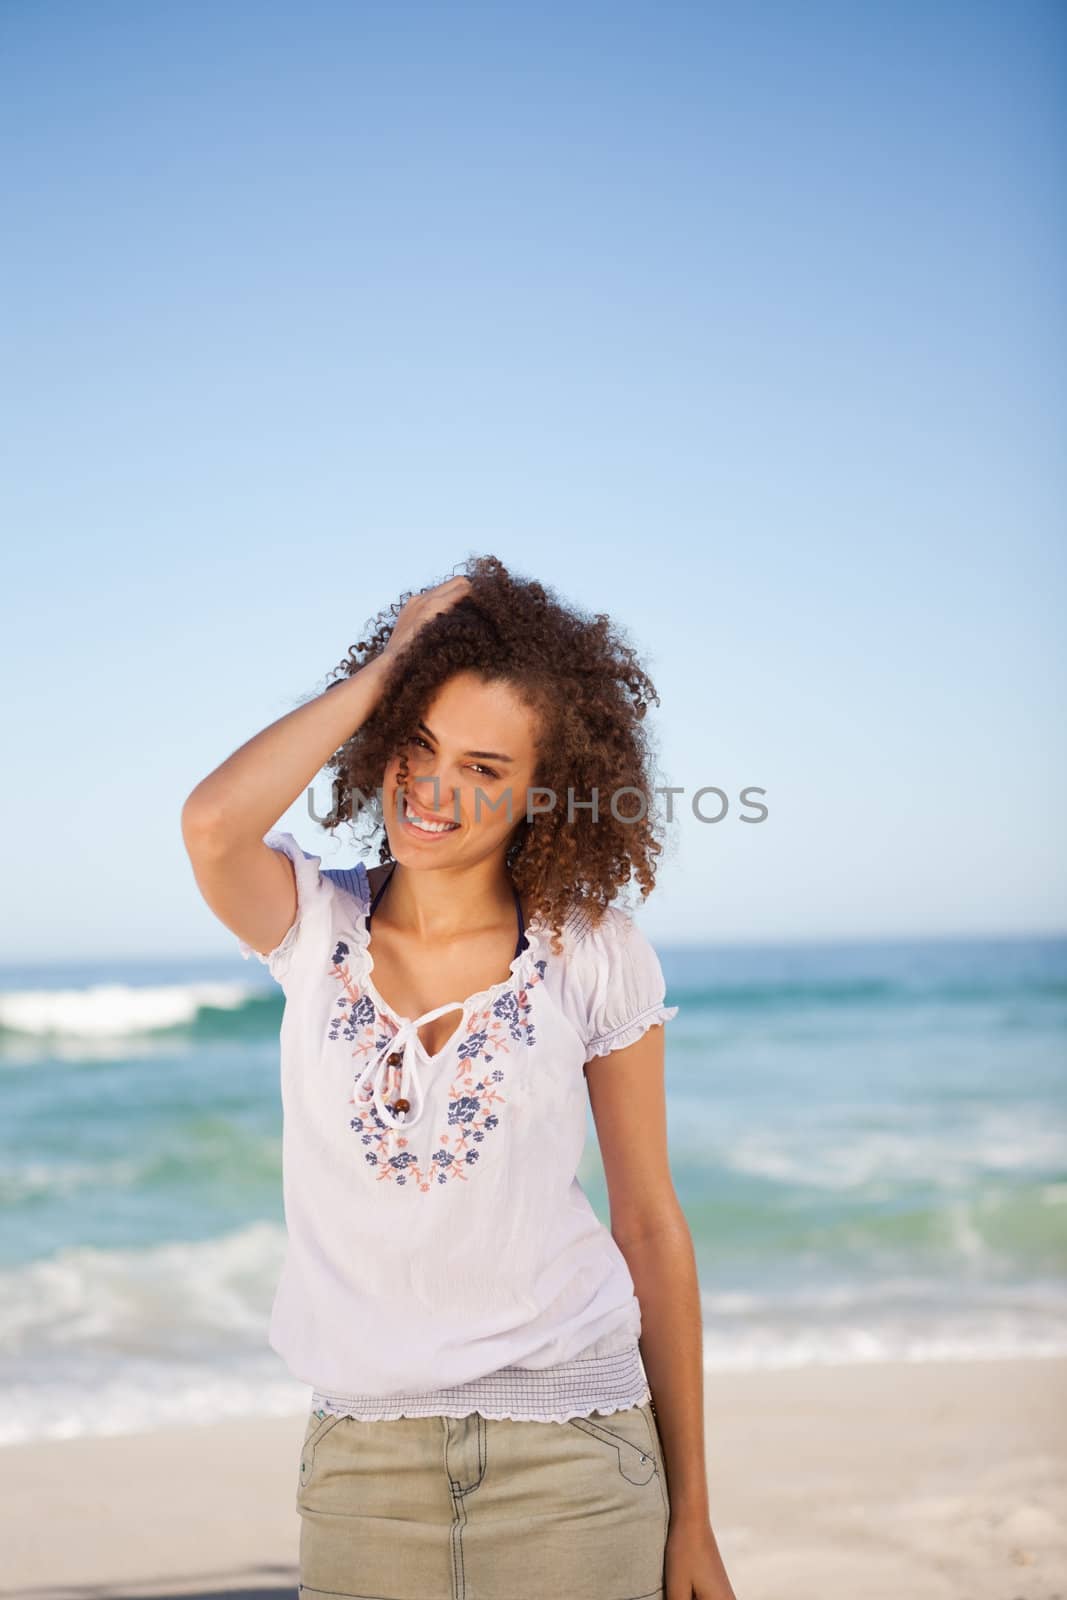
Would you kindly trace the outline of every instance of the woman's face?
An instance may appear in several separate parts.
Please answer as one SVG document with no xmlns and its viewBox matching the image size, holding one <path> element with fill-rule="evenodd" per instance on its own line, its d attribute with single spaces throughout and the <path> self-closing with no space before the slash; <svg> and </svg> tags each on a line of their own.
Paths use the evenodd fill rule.
<svg viewBox="0 0 1067 1600">
<path fill-rule="evenodd" d="M 535 781 L 537 717 L 511 686 L 501 681 L 487 682 L 472 672 L 460 672 L 443 684 L 406 748 L 408 775 L 406 792 L 400 793 L 399 751 L 387 764 L 382 784 L 386 830 L 392 855 L 406 866 L 456 865 L 503 852 L 526 815 L 527 793 Z M 410 820 L 406 800 L 421 818 L 450 826 L 429 832 Z"/>
</svg>

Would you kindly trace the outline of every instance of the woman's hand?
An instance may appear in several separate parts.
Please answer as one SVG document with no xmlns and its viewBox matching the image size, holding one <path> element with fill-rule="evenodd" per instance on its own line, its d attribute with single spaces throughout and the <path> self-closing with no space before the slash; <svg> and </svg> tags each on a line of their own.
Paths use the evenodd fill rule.
<svg viewBox="0 0 1067 1600">
<path fill-rule="evenodd" d="M 671 1519 L 665 1550 L 665 1600 L 738 1600 L 726 1572 L 710 1523 L 705 1517 Z"/>
<path fill-rule="evenodd" d="M 425 624 L 438 614 L 446 610 L 471 590 L 471 580 L 462 576 L 456 576 L 424 592 L 411 596 L 401 609 L 389 640 L 378 659 L 390 663 L 398 657 Z"/>
</svg>

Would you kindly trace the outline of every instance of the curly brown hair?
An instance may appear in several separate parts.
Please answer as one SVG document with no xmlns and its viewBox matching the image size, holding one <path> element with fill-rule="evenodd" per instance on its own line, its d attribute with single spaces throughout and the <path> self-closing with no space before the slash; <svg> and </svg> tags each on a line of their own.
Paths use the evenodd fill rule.
<svg viewBox="0 0 1067 1600">
<path fill-rule="evenodd" d="M 380 791 L 386 766 L 395 753 L 402 752 L 439 689 L 455 672 L 472 672 L 486 682 L 505 682 L 537 714 L 537 785 L 551 789 L 557 798 L 553 809 L 529 816 L 525 805 L 506 857 L 512 879 L 529 916 L 543 919 L 558 954 L 560 928 L 573 907 L 580 904 L 596 927 L 619 892 L 636 876 L 643 902 L 654 888 L 656 860 L 663 850 L 662 826 L 653 807 L 653 753 L 645 717 L 651 703 L 660 704 L 655 688 L 620 628 L 605 614 L 590 615 L 568 605 L 542 583 L 516 575 L 493 555 L 473 556 L 459 566 L 471 587 L 458 601 L 426 622 L 396 659 L 374 711 L 325 766 L 333 775 L 333 806 L 323 825 L 331 832 L 365 812 L 371 820 L 370 844 L 381 829 L 380 859 L 391 860 L 382 817 Z M 330 689 L 382 654 L 410 591 L 368 623 L 365 635 L 333 670 Z M 568 790 L 576 803 L 598 797 L 597 821 L 586 807 L 567 820 Z M 407 776 L 407 756 L 401 753 L 401 774 Z"/>
</svg>

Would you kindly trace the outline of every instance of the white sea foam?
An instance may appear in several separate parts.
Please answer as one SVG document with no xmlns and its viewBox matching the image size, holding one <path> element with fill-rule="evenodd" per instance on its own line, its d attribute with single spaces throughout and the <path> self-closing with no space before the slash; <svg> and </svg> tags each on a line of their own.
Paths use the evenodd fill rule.
<svg viewBox="0 0 1067 1600">
<path fill-rule="evenodd" d="M 0 1442 L 134 1432 L 161 1425 L 207 1422 L 244 1415 L 294 1415 L 307 1407 L 311 1390 L 291 1377 L 267 1342 L 270 1307 L 285 1251 L 284 1229 L 263 1221 L 213 1239 L 169 1242 L 142 1249 L 65 1248 L 48 1259 L 10 1268 L 0 1275 L 0 1348 L 5 1352 L 0 1400 Z M 706 1371 L 766 1370 L 840 1363 L 1020 1358 L 1067 1354 L 1067 1286 L 1053 1279 L 1016 1286 L 976 1282 L 963 1288 L 915 1272 L 864 1283 L 840 1276 L 791 1288 L 775 1285 L 702 1292 Z"/>
<path fill-rule="evenodd" d="M 242 981 L 207 982 L 139 987 L 121 983 L 91 985 L 83 988 L 14 990 L 0 993 L 0 1027 L 16 1032 L 43 1038 L 112 1041 L 191 1023 L 202 1007 L 236 1011 L 258 992 Z"/>
<path fill-rule="evenodd" d="M 704 1364 L 707 1371 L 752 1370 L 896 1360 L 909 1362 L 1035 1358 L 1067 1355 L 1067 1286 L 1060 1279 L 1016 1285 L 975 1283 L 964 1289 L 956 1283 L 947 1294 L 941 1281 L 914 1274 L 865 1283 L 843 1278 L 792 1290 L 702 1292 Z"/>
<path fill-rule="evenodd" d="M 983 1175 L 1033 1173 L 1067 1165 L 1067 1125 L 1038 1106 L 1008 1105 L 931 1125 L 876 1129 L 849 1128 L 844 1135 L 833 1125 L 805 1128 L 800 1138 L 795 1118 L 778 1126 L 747 1127 L 716 1141 L 715 1159 L 723 1169 L 780 1183 L 851 1194 L 880 1183 L 896 1185 L 918 1183 L 953 1191 Z"/>
</svg>

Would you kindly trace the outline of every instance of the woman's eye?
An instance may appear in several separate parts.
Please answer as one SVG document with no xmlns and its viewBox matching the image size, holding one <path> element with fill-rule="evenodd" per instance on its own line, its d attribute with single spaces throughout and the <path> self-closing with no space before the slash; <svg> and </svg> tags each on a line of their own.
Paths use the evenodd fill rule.
<svg viewBox="0 0 1067 1600">
<path fill-rule="evenodd" d="M 472 769 L 492 780 L 497 780 L 500 776 L 499 772 L 478 763 L 471 763 Z M 418 735 L 413 735 L 409 741 L 410 744 L 418 745 L 432 753 L 432 748 L 425 739 Z"/>
</svg>

